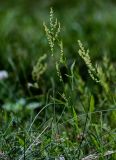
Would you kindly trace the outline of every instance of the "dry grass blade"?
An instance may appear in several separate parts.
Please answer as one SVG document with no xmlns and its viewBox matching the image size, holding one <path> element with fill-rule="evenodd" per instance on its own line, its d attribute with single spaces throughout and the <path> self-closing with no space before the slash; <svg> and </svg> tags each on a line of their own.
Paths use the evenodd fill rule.
<svg viewBox="0 0 116 160">
<path fill-rule="evenodd" d="M 83 158 L 81 159 L 83 160 L 98 160 L 101 156 L 102 155 L 95 154 L 91 154 Z M 109 156 L 116 153 L 116 151 L 108 151 L 104 153 L 103 157 Z"/>
<path fill-rule="evenodd" d="M 39 143 L 39 139 L 42 134 L 47 130 L 48 126 L 39 134 L 39 135 L 33 142 L 27 149 L 25 152 L 25 155 L 28 155 L 27 154 L 31 149 L 31 148 Z M 21 160 L 22 160 L 24 156 L 24 155 L 20 155 L 22 156 L 18 159 Z"/>
</svg>

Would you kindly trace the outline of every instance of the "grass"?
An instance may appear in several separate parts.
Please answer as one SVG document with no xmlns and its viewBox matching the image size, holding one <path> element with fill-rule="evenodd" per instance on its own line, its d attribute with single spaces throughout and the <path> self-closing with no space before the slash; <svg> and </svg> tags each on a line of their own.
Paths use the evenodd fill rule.
<svg viewBox="0 0 116 160">
<path fill-rule="evenodd" d="M 38 11 L 40 15 L 37 14 L 36 5 L 27 2 L 11 7 L 9 0 L 9 5 L 3 3 L 1 9 L 1 14 L 0 18 L 1 26 L 0 37 L 1 70 L 5 69 L 8 73 L 8 78 L 0 80 L 0 88 L 1 86 L 0 99 L 1 110 L 0 117 L 0 159 L 7 160 L 40 160 L 44 159 L 49 160 L 74 160 L 78 159 L 81 160 L 98 159 L 102 160 L 107 159 L 116 160 L 116 91 L 115 52 L 114 35 L 115 27 L 115 23 L 112 17 L 116 14 L 113 3 L 101 1 L 101 3 L 96 1 L 96 6 L 90 7 L 92 2 L 83 2 L 72 4 L 72 12 L 67 11 L 70 6 L 65 6 L 63 11 L 60 7 L 59 3 L 65 3 L 65 1 L 61 2 L 52 2 L 54 7 L 62 13 L 66 13 L 66 18 L 62 17 L 59 13 L 58 16 L 63 18 L 56 18 L 53 9 L 50 10 L 50 17 L 46 13 L 48 19 L 43 23 L 44 19 L 44 12 Z M 25 4 L 34 7 L 34 13 L 25 9 Z M 49 3 L 44 4 L 41 1 L 40 8 L 45 5 L 49 8 Z M 87 48 L 89 43 L 91 45 L 90 52 Z M 78 22 L 74 20 L 76 16 L 79 18 Z M 107 9 L 111 11 L 111 15 L 109 15 Z M 63 28 L 62 23 L 66 25 Z M 62 19 L 60 23 L 58 19 Z M 4 6 L 6 9 L 4 12 Z"/>
</svg>

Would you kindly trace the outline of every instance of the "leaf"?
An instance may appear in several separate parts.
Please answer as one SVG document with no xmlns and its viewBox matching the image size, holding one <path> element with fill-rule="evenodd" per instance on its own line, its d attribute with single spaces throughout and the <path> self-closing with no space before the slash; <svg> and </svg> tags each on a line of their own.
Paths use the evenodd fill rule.
<svg viewBox="0 0 116 160">
<path fill-rule="evenodd" d="M 78 122 L 78 118 L 74 108 L 73 109 L 73 113 L 75 125 L 77 132 L 79 131 Z"/>
<path fill-rule="evenodd" d="M 71 66 L 71 73 L 73 76 L 73 73 L 75 65 L 75 61 L 74 61 Z"/>
<path fill-rule="evenodd" d="M 95 103 L 93 95 L 91 95 L 90 102 L 90 106 L 89 110 L 90 112 L 94 112 L 94 105 Z"/>
<path fill-rule="evenodd" d="M 24 140 L 19 137 L 18 136 L 19 140 L 19 144 L 22 146 L 24 146 L 25 143 Z"/>
</svg>

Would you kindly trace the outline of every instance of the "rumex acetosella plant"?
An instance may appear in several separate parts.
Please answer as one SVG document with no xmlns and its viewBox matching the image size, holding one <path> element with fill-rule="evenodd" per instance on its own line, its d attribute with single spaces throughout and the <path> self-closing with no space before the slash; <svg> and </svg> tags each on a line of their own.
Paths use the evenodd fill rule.
<svg viewBox="0 0 116 160">
<path fill-rule="evenodd" d="M 57 19 L 55 19 L 53 10 L 51 7 L 50 12 L 49 26 L 44 22 L 43 24 L 46 35 L 48 42 L 50 50 L 50 55 L 46 55 L 46 54 L 43 56 L 39 58 L 37 63 L 34 67 L 32 72 L 32 76 L 34 80 L 35 81 L 37 82 L 42 75 L 46 72 L 46 67 L 48 71 L 49 69 L 49 65 L 48 67 L 46 62 L 45 64 L 45 59 L 50 59 L 51 63 L 55 64 L 54 67 L 55 68 L 60 81 L 63 81 L 62 78 L 60 71 L 60 67 L 63 66 L 67 67 L 66 66 L 66 57 L 64 55 L 63 43 L 61 38 L 60 35 L 61 30 L 60 21 L 59 23 Z M 55 53 L 56 51 L 58 54 L 57 56 Z"/>
<path fill-rule="evenodd" d="M 61 28 L 60 27 L 60 21 L 59 23 L 57 19 L 54 20 L 54 13 L 52 7 L 50 10 L 50 27 L 49 29 L 45 23 L 43 23 L 45 30 L 46 34 L 49 44 L 52 54 L 53 57 L 54 52 L 55 42 L 60 40 L 58 39 Z"/>
<path fill-rule="evenodd" d="M 67 66 L 67 61 L 66 57 L 64 53 L 63 42 L 60 35 L 61 30 L 61 26 L 57 19 L 54 18 L 54 13 L 52 8 L 51 7 L 50 12 L 49 27 L 44 21 L 44 27 L 47 38 L 49 45 L 51 55 L 46 55 L 46 54 L 39 58 L 39 59 L 36 65 L 34 66 L 32 74 L 34 81 L 35 81 L 39 83 L 41 75 L 46 73 L 48 69 L 50 69 L 48 64 L 47 63 L 47 62 L 48 61 L 44 62 L 47 58 L 51 56 L 51 58 L 54 62 L 54 67 L 58 76 L 60 81 L 63 82 L 63 77 L 61 71 L 61 67 L 64 66 L 68 69 L 68 72 L 64 73 L 65 75 L 69 80 L 67 84 L 64 83 L 60 84 L 63 92 L 59 94 L 61 97 L 67 101 L 73 102 L 73 105 L 77 105 L 80 103 L 77 101 L 76 94 L 80 93 L 85 94 L 86 94 L 86 88 L 88 88 L 88 92 L 89 92 L 89 88 L 85 86 L 85 82 L 82 80 L 80 75 L 76 66 L 76 60 L 74 60 L 74 61 L 70 67 L 69 69 Z M 84 61 L 88 69 L 88 72 L 93 81 L 94 81 L 99 85 L 97 86 L 101 85 L 103 88 L 103 98 L 107 96 L 107 94 L 112 94 L 111 92 L 109 80 L 113 77 L 113 81 L 115 81 L 115 77 L 114 68 L 112 64 L 111 63 L 109 68 L 106 64 L 110 62 L 105 58 L 103 59 L 103 63 L 99 64 L 93 65 L 89 54 L 89 50 L 85 50 L 84 46 L 80 40 L 78 40 L 79 49 L 78 52 L 80 56 Z M 114 102 L 112 103 L 115 103 L 115 97 L 113 93 L 113 97 L 112 97 Z M 110 76 L 108 72 L 112 74 Z M 83 95 L 82 100 L 84 96 L 85 95 Z M 84 102 L 85 104 L 85 100 L 84 98 Z M 69 105 L 72 106 L 72 104 Z M 106 71 L 109 70 L 111 71 Z"/>
<path fill-rule="evenodd" d="M 50 22 L 49 27 L 44 23 L 43 23 L 45 31 L 48 41 L 51 52 L 51 54 L 54 58 L 55 54 L 54 55 L 55 50 L 55 47 L 58 47 L 59 52 L 58 57 L 55 61 L 57 73 L 60 79 L 61 82 L 62 80 L 62 78 L 60 72 L 60 65 L 66 65 L 66 57 L 64 55 L 63 43 L 61 38 L 60 37 L 61 28 L 60 23 L 57 19 L 54 19 L 54 13 L 52 7 L 50 10 Z"/>
<path fill-rule="evenodd" d="M 109 153 L 114 154 L 115 152 L 113 151 L 115 147 L 114 142 L 111 146 L 108 141 L 112 140 L 115 138 L 109 135 L 110 129 L 107 129 L 107 125 L 104 121 L 104 117 L 102 114 L 102 107 L 108 107 L 104 110 L 107 114 L 107 109 L 110 109 L 109 102 L 110 99 L 113 107 L 116 103 L 116 97 L 112 94 L 112 99 L 109 98 L 112 92 L 110 88 L 110 83 L 107 81 L 113 76 L 112 80 L 115 80 L 115 75 L 113 65 L 105 65 L 110 62 L 105 57 L 101 63 L 102 64 L 94 65 L 91 59 L 89 54 L 89 50 L 86 50 L 80 40 L 78 42 L 79 48 L 78 53 L 85 63 L 89 74 L 92 80 L 96 82 L 95 88 L 97 91 L 99 87 L 96 86 L 102 85 L 102 93 L 98 92 L 97 99 L 97 106 L 96 101 L 93 90 L 90 89 L 82 79 L 78 71 L 78 67 L 75 60 L 68 69 L 67 64 L 67 59 L 64 53 L 63 41 L 60 35 L 61 31 L 61 26 L 57 19 L 54 18 L 54 13 L 51 7 L 50 13 L 49 26 L 44 22 L 44 28 L 48 42 L 50 51 L 50 55 L 46 55 L 46 54 L 39 58 L 37 64 L 34 66 L 32 74 L 34 81 L 39 83 L 41 75 L 47 72 L 49 65 L 47 61 L 47 57 L 49 57 L 54 61 L 54 65 L 55 71 L 59 79 L 59 81 L 64 83 L 58 83 L 61 86 L 62 90 L 57 89 L 53 90 L 53 95 L 50 95 L 49 99 L 50 103 L 52 102 L 53 104 L 55 121 L 52 120 L 52 126 L 51 139 L 50 143 L 54 145 L 44 144 L 44 142 L 42 147 L 44 151 L 42 154 L 43 158 L 49 154 L 60 158 L 59 154 L 65 159 L 69 159 L 73 157 L 73 159 L 79 159 L 83 157 L 86 159 L 85 154 L 86 153 L 90 154 L 91 148 L 93 148 L 93 154 L 87 157 L 93 157 L 102 158 Z M 61 71 L 61 66 L 65 66 L 69 71 L 64 74 L 69 80 L 65 84 L 63 78 Z M 64 127 L 60 124 L 58 124 L 65 120 Z M 48 154 L 46 150 L 45 150 L 44 145 L 48 146 Z M 60 113 L 56 113 L 57 108 L 60 108 Z M 111 148 L 111 151 L 108 151 L 108 144 Z M 73 139 L 77 140 L 73 143 Z M 115 115 L 112 119 L 115 120 Z M 83 116 L 78 115 L 81 113 Z M 54 84 L 56 83 L 54 78 Z M 65 128 L 65 123 L 67 125 Z M 61 108 L 62 105 L 63 111 Z M 112 91 L 115 92 L 115 90 Z M 104 144 L 107 143 L 107 145 Z"/>
<path fill-rule="evenodd" d="M 85 51 L 84 47 L 80 40 L 78 40 L 78 43 L 80 48 L 78 52 L 81 57 L 84 61 L 88 69 L 88 72 L 91 78 L 97 83 L 101 83 L 101 84 L 107 93 L 109 90 L 109 86 L 107 84 L 105 75 L 101 66 L 99 65 L 93 66 L 92 61 L 91 63 L 91 59 L 89 55 L 89 50 L 87 50 Z"/>
<path fill-rule="evenodd" d="M 47 55 L 45 54 L 39 58 L 36 65 L 33 67 L 32 76 L 34 81 L 38 82 L 40 79 L 42 74 L 44 74 L 44 72 L 45 72 L 47 68 L 47 64 L 44 62 L 47 57 Z"/>
<path fill-rule="evenodd" d="M 61 26 L 59 21 L 58 23 L 57 17 L 55 20 L 54 13 L 54 12 L 52 8 L 51 7 L 50 11 L 49 28 L 44 21 L 44 23 L 43 23 L 45 31 L 48 41 L 51 53 L 51 56 L 55 58 L 54 59 L 58 77 L 59 77 L 60 81 L 64 81 L 62 79 L 61 70 L 60 72 L 60 67 L 63 65 L 67 67 L 67 64 L 66 57 L 64 54 L 63 42 L 60 36 L 61 30 Z M 103 87 L 106 92 L 108 93 L 109 91 L 109 86 L 107 82 L 107 79 L 105 73 L 107 71 L 103 71 L 102 66 L 97 64 L 94 66 L 91 61 L 91 59 L 89 55 L 89 50 L 85 50 L 85 49 L 81 41 L 79 39 L 78 42 L 79 48 L 78 52 L 81 57 L 84 61 L 88 69 L 88 72 L 90 76 L 96 83 L 100 83 Z M 48 63 L 42 64 L 42 60 L 43 62 L 47 57 L 46 53 L 44 56 L 40 57 L 40 58 L 37 63 L 38 64 L 34 66 L 32 74 L 34 80 L 37 81 L 37 77 L 40 77 L 45 71 Z M 58 54 L 56 58 L 55 54 L 55 50 L 58 46 Z M 69 76 L 67 75 L 66 75 L 67 77 Z"/>
</svg>

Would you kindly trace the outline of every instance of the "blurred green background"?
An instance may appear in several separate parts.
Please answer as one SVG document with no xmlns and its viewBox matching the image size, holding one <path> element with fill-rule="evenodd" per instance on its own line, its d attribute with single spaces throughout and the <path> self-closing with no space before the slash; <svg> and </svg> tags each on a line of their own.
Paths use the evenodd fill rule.
<svg viewBox="0 0 116 160">
<path fill-rule="evenodd" d="M 56 16 L 61 23 L 62 31 L 62 37 L 64 44 L 65 55 L 71 60 L 79 58 L 77 52 L 78 48 L 77 41 L 79 38 L 84 43 L 86 47 L 90 49 L 90 54 L 93 61 L 100 60 L 104 57 L 105 53 L 111 60 L 110 63 L 115 63 L 116 59 L 116 0 L 73 0 L 69 1 L 65 0 L 16 0 L 8 0 L 6 1 L 0 0 L 0 70 L 7 70 L 9 73 L 9 80 L 4 84 L 0 84 L 2 88 L 7 88 L 5 89 L 1 89 L 0 99 L 3 100 L 3 97 L 8 98 L 14 98 L 24 95 L 24 89 L 27 82 L 31 81 L 31 75 L 32 69 L 38 58 L 45 53 L 49 53 L 48 43 L 46 39 L 44 30 L 43 26 L 43 22 L 49 22 L 49 15 L 50 7 L 53 7 Z"/>
</svg>

